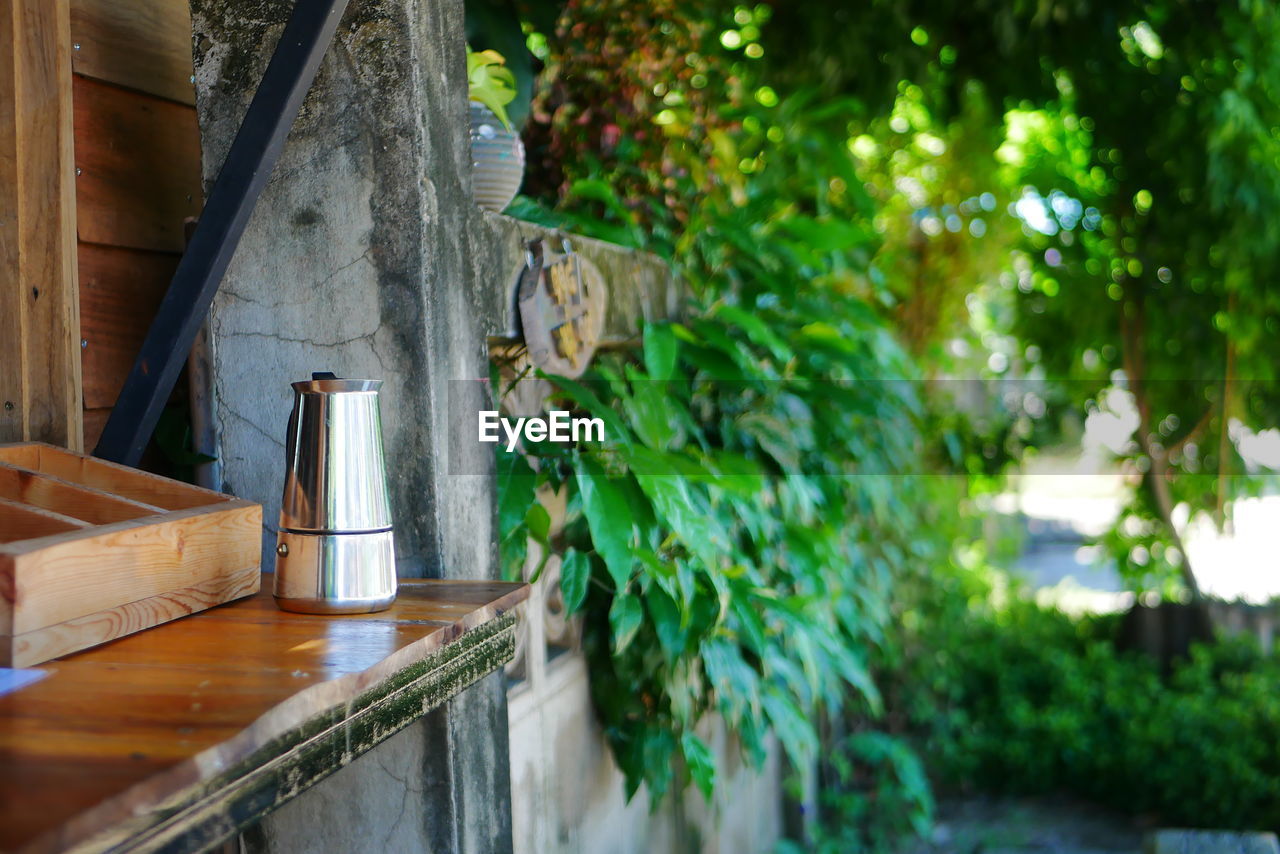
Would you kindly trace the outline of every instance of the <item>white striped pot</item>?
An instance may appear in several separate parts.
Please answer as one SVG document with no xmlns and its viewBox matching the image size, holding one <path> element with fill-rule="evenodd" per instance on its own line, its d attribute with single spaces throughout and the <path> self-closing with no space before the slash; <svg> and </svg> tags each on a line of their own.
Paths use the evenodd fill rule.
<svg viewBox="0 0 1280 854">
<path fill-rule="evenodd" d="M 491 110 L 478 102 L 470 101 L 470 140 L 472 160 L 474 200 L 479 207 L 500 213 L 509 204 L 519 190 L 524 175 L 525 153 L 522 142 L 515 133 L 506 129 Z"/>
</svg>

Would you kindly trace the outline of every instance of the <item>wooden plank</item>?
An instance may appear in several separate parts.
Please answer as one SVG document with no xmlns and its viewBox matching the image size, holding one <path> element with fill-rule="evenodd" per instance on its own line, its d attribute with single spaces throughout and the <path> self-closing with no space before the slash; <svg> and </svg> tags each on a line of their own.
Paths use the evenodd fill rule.
<svg viewBox="0 0 1280 854">
<path fill-rule="evenodd" d="M 388 611 L 355 619 L 294 614 L 276 610 L 270 595 L 269 583 L 254 597 L 119 640 L 57 662 L 46 679 L 0 698 L 0 849 L 31 854 L 76 848 L 184 851 L 204 850 L 349 762 L 511 657 L 514 651 L 513 608 L 527 597 L 527 585 L 456 586 L 433 581 L 403 581 L 397 603 Z M 456 614 L 447 622 L 423 621 L 425 614 Z"/>
<path fill-rule="evenodd" d="M 109 408 L 114 405 L 175 269 L 180 256 L 82 243 L 79 247 L 79 272 L 83 392 L 85 409 Z"/>
<path fill-rule="evenodd" d="M 9 667 L 26 667 L 109 641 L 258 592 L 260 581 L 259 565 L 255 563 L 237 572 L 229 572 L 200 583 L 103 610 L 78 618 L 13 636 L 0 638 L 0 661 L 7 660 Z"/>
<path fill-rule="evenodd" d="M 40 460 L 40 449 L 43 445 L 39 443 L 16 443 L 0 445 L 0 462 L 28 469 L 38 469 Z"/>
<path fill-rule="evenodd" d="M 190 15 L 188 3 L 171 0 L 70 0 L 73 67 L 76 73 L 193 106 L 194 96 Z"/>
<path fill-rule="evenodd" d="M 0 462 L 0 498 L 30 505 L 98 525 L 140 518 L 165 512 L 160 508 L 123 498 L 99 490 L 77 485 L 48 475 Z"/>
<path fill-rule="evenodd" d="M 80 449 L 82 445 L 77 271 L 75 261 L 76 208 L 74 175 L 70 24 L 68 0 L 0 0 L 0 148 L 0 440 L 40 439 Z"/>
<path fill-rule="evenodd" d="M 27 785 L 2 793 L 7 803 L 23 803 L 26 809 L 5 815 L 6 833 L 17 839 L 30 839 L 47 830 L 51 821 L 74 819 L 73 805 L 65 802 L 67 793 L 75 793 L 75 799 L 110 796 L 117 789 L 145 779 L 171 765 L 171 760 L 140 758 L 133 769 L 122 764 L 82 758 L 58 760 L 42 754 L 31 758 L 15 751 L 11 767 L 15 774 L 21 774 Z M 36 851 L 51 852 L 70 848 L 53 842 L 32 849 Z M 6 846 L 7 851 L 17 850 Z"/>
<path fill-rule="evenodd" d="M 184 247 L 184 219 L 198 216 L 202 204 L 199 135 L 194 108 L 74 75 L 74 88 L 76 190 L 79 236 L 82 241 L 112 246 L 180 253 Z"/>
<path fill-rule="evenodd" d="M 4 613 L 11 612 L 9 634 L 18 635 L 191 586 L 205 580 L 233 574 L 250 567 L 258 568 L 261 556 L 261 505 L 232 499 L 214 507 L 174 511 L 161 517 L 139 518 L 80 532 L 0 546 L 0 577 L 6 577 L 19 605 L 11 608 L 0 596 L 0 632 L 4 632 Z"/>
<path fill-rule="evenodd" d="M 96 409 L 86 409 L 83 414 L 84 448 L 90 448 L 95 447 L 109 417 L 111 409 L 107 408 L 98 408 Z"/>
<path fill-rule="evenodd" d="M 349 0 L 315 0 L 295 4 L 275 45 L 275 49 L 209 193 L 205 216 L 193 233 L 172 282 L 94 452 L 96 456 L 136 466 L 153 433 L 225 273 L 275 165 L 347 7 Z"/>
<path fill-rule="evenodd" d="M 0 544 L 21 540 L 36 538 L 88 528 L 88 523 L 71 517 L 5 499 L 0 499 Z"/>
<path fill-rule="evenodd" d="M 230 500 L 227 496 L 213 491 L 98 459 L 71 453 L 49 445 L 37 443 L 27 443 L 19 445 L 0 446 L 0 462 L 41 472 L 81 486 L 86 486 L 166 510 L 177 510 L 214 505 Z"/>
<path fill-rule="evenodd" d="M 0 535 L 0 666 L 28 666 L 256 592 L 259 582 L 262 513 L 260 505 L 40 443 L 0 445 L 0 510 Z M 24 525 L 34 513 L 42 527 Z"/>
<path fill-rule="evenodd" d="M 18 284 L 22 279 L 18 227 L 19 210 L 18 176 L 19 172 L 17 124 L 17 58 L 15 29 L 17 9 L 11 0 L 0 0 L 0 84 L 0 442 L 28 439 L 26 398 L 29 389 L 26 380 L 24 334 L 25 304 Z"/>
</svg>

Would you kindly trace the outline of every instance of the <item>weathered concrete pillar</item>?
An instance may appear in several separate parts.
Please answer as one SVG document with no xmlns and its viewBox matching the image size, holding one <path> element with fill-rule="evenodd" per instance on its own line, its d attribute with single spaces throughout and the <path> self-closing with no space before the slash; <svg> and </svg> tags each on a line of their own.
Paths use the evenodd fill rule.
<svg viewBox="0 0 1280 854">
<path fill-rule="evenodd" d="M 477 279 L 473 237 L 484 230 L 470 193 L 462 0 L 353 0 L 212 308 L 215 413 L 225 489 L 265 505 L 264 556 L 273 548 L 284 462 L 283 439 L 292 393 L 288 384 L 318 370 L 383 379 L 383 415 L 401 575 L 464 578 L 493 577 L 497 568 L 489 457 L 470 444 L 475 459 L 452 462 L 465 476 L 449 474 L 447 423 L 449 383 L 487 377 L 486 312 L 494 300 Z M 463 693 L 442 712 L 433 714 L 266 819 L 246 840 L 255 851 L 374 850 L 385 840 L 392 850 L 480 852 L 510 850 L 510 824 L 506 702 L 500 675 L 495 674 Z M 290 0 L 192 0 L 197 100 L 202 135 L 206 189 L 215 178 L 293 4 Z"/>
</svg>

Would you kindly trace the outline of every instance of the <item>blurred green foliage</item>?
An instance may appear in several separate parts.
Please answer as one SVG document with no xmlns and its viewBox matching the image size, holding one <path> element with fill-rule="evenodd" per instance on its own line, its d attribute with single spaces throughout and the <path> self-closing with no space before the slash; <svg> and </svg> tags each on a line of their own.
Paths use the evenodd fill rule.
<svg viewBox="0 0 1280 854">
<path fill-rule="evenodd" d="M 850 852 L 885 852 L 898 850 L 903 840 L 927 836 L 933 825 L 934 802 L 932 789 L 923 763 L 908 740 L 877 730 L 866 729 L 829 742 L 818 795 L 819 801 L 818 826 L 814 837 L 803 844 L 788 840 L 779 846 L 780 854 L 811 852 L 815 854 L 846 854 Z"/>
<path fill-rule="evenodd" d="M 500 463 L 511 484 L 523 482 L 525 501 L 513 500 L 503 529 L 525 536 L 530 487 L 567 488 L 569 515 L 557 548 L 563 551 L 562 592 L 569 609 L 583 608 L 594 699 L 618 761 L 632 789 L 644 781 L 655 796 L 667 790 L 675 763 L 709 792 L 715 761 L 693 728 L 710 709 L 726 718 L 752 760 L 763 760 L 765 732 L 772 730 L 797 763 L 816 758 L 819 710 L 875 713 L 881 704 L 867 665 L 867 649 L 884 638 L 895 572 L 906 562 L 928 563 L 946 556 L 916 530 L 930 525 L 923 491 L 908 477 L 917 459 L 920 406 L 910 360 L 864 297 L 872 236 L 827 202 L 780 203 L 819 182 L 803 179 L 820 168 L 853 169 L 842 136 L 828 137 L 810 110 L 789 117 L 791 130 L 808 145 L 831 138 L 826 157 L 781 160 L 758 176 L 739 203 L 726 191 L 688 209 L 697 226 L 673 253 L 698 302 L 684 323 L 649 323 L 639 353 L 606 353 L 580 382 L 555 378 L 559 396 L 606 421 L 606 444 L 569 451 L 555 445 L 525 448 L 539 463 L 536 477 L 517 454 Z M 804 271 L 804 288 L 796 288 L 796 271 Z"/>
<path fill-rule="evenodd" d="M 1280 125 L 1280 9 L 1268 2 L 1141 2 L 1109 0 L 943 4 L 897 0 L 838 5 L 800 0 L 777 5 L 763 42 L 776 74 L 795 85 L 818 86 L 832 97 L 859 96 L 873 115 L 891 115 L 891 134 L 932 150 L 935 181 L 948 185 L 974 177 L 1020 221 L 1022 234 L 996 241 L 1007 258 L 1000 280 L 1015 302 L 1008 328 L 1020 345 L 1000 358 L 1003 373 L 1038 372 L 1079 412 L 1106 409 L 1108 386 L 1125 388 L 1139 416 L 1138 428 L 1120 457 L 1142 482 L 1106 543 L 1134 585 L 1160 587 L 1173 575 L 1194 592 L 1197 586 L 1172 519 L 1178 503 L 1225 520 L 1232 500 L 1258 489 L 1229 434 L 1232 421 L 1257 430 L 1280 422 L 1280 388 L 1272 346 L 1280 327 Z M 962 295 L 972 294 L 991 267 L 970 265 L 957 283 Z M 967 261 L 937 227 L 929 245 L 955 263 Z M 922 199 L 912 209 L 938 218 L 939 208 Z M 947 305 L 945 280 L 939 280 L 935 305 Z"/>
<path fill-rule="evenodd" d="M 546 539 L 542 516 L 528 510 L 533 488 L 565 489 L 569 511 L 563 533 L 547 544 L 564 555 L 560 587 L 569 610 L 582 609 L 595 705 L 631 792 L 643 782 L 654 796 L 690 779 L 709 794 L 717 762 L 694 728 L 709 711 L 725 717 L 749 759 L 761 762 L 770 730 L 797 764 L 819 757 L 818 724 L 826 714 L 876 715 L 882 702 L 869 673 L 869 650 L 883 640 L 891 610 L 893 576 L 906 566 L 946 560 L 946 540 L 925 535 L 946 513 L 928 501 L 938 490 L 899 475 L 917 471 L 923 412 L 913 360 L 896 340 L 882 310 L 893 298 L 870 264 L 879 243 L 870 222 L 873 209 L 848 145 L 847 104 L 771 93 L 747 69 L 723 59 L 714 14 L 690 21 L 690 4 L 573 3 L 548 41 L 547 79 L 534 104 L 556 155 L 554 210 L 526 199 L 512 210 L 516 215 L 657 252 L 671 261 L 694 295 L 683 322 L 648 324 L 639 351 L 605 353 L 580 382 L 556 378 L 557 396 L 606 421 L 606 444 L 570 450 L 548 445 L 526 447 L 537 473 L 518 455 L 502 458 L 503 530 L 513 556 L 526 536 Z M 908 764 L 903 750 L 865 737 L 848 740 L 840 768 L 875 767 L 886 790 Z M 635 28 L 669 35 L 663 40 L 629 40 Z"/>
<path fill-rule="evenodd" d="M 881 674 L 891 718 L 916 735 L 931 772 L 945 789 L 1024 795 L 1069 793 L 1174 825 L 1211 828 L 1272 829 L 1280 825 L 1280 699 L 1273 690 L 1280 676 L 1280 658 L 1263 654 L 1250 636 L 1192 648 L 1190 659 L 1177 659 L 1167 675 L 1150 656 L 1116 649 L 1119 616 L 1074 618 L 1008 590 L 992 604 L 991 576 L 976 572 L 963 581 L 957 572 L 922 595 L 905 618 L 895 657 Z"/>
<path fill-rule="evenodd" d="M 726 113 L 750 102 L 749 82 L 726 61 L 715 38 L 726 13 L 723 4 L 701 0 L 651 0 L 642 4 L 620 0 L 570 0 L 546 5 L 561 7 L 553 29 L 539 34 L 545 62 L 533 99 L 531 118 L 523 134 L 530 162 L 524 192 L 578 213 L 593 209 L 602 215 L 600 223 L 623 221 L 640 225 L 658 241 L 675 241 L 678 231 L 690 225 L 691 209 L 703 192 L 714 191 L 737 167 L 738 160 L 728 163 L 717 146 L 736 122 Z M 605 231 L 606 239 L 632 244 L 639 235 Z"/>
<path fill-rule="evenodd" d="M 996 609 L 982 573 L 969 494 L 990 489 L 1025 452 L 1077 437 L 1085 414 L 1106 408 L 1112 386 L 1131 394 L 1140 425 L 1120 459 L 1138 487 L 1106 544 L 1135 587 L 1195 587 L 1172 518 L 1177 503 L 1225 518 L 1232 499 L 1257 488 L 1227 432 L 1232 419 L 1255 429 L 1278 423 L 1277 369 L 1266 348 L 1280 329 L 1280 177 L 1278 10 L 1260 2 L 1013 2 L 723 3 L 706 0 L 520 2 L 530 54 L 511 63 L 544 69 L 530 98 L 528 193 L 509 214 L 662 254 L 695 292 L 684 322 L 646 327 L 642 350 L 604 355 L 583 382 L 559 381 L 562 398 L 607 420 L 608 444 L 570 451 L 542 446 L 502 460 L 504 560 L 518 564 L 527 538 L 563 555 L 562 592 L 569 609 L 583 611 L 596 705 L 627 782 L 661 794 L 675 781 L 714 784 L 714 759 L 693 728 L 707 711 L 721 712 L 757 760 L 769 728 L 798 760 L 814 755 L 824 718 L 865 720 L 887 707 L 890 732 L 925 734 L 926 755 L 949 780 L 1031 792 L 1039 781 L 1187 821 L 1242 826 L 1268 821 L 1274 714 L 1261 689 L 1272 663 L 1235 647 L 1204 651 L 1167 681 L 1141 660 L 1116 654 L 1102 628 L 1014 602 Z M 823 773 L 831 850 L 885 847 L 890 836 L 928 822 L 928 795 L 902 741 L 859 723 L 824 742 Z M 1023 382 L 1031 392 L 964 403 L 951 380 L 972 377 Z M 557 537 L 532 497 L 535 487 L 567 490 L 569 521 Z M 1223 761 L 1219 788 L 1191 791 L 1211 753 Z M 889 475 L 935 468 L 968 474 L 964 480 Z M 1228 736 L 1249 725 L 1264 736 Z"/>
</svg>

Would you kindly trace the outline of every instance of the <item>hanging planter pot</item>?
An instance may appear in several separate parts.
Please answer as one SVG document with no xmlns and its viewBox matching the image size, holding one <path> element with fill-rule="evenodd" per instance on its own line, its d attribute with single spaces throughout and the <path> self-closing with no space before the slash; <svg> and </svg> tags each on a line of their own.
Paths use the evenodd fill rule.
<svg viewBox="0 0 1280 854">
<path fill-rule="evenodd" d="M 481 208 L 497 212 L 504 210 L 518 192 L 523 178 L 525 163 L 525 151 L 519 136 L 505 126 L 493 111 L 477 101 L 470 101 L 470 139 L 472 162 L 474 200 Z"/>
<path fill-rule="evenodd" d="M 475 203 L 484 209 L 499 212 L 506 208 L 518 191 L 522 181 L 525 162 L 524 148 L 507 115 L 506 107 L 516 96 L 516 82 L 511 70 L 505 67 L 505 59 L 494 50 L 475 52 L 468 46 L 466 50 L 470 104 L 470 139 Z"/>
</svg>

